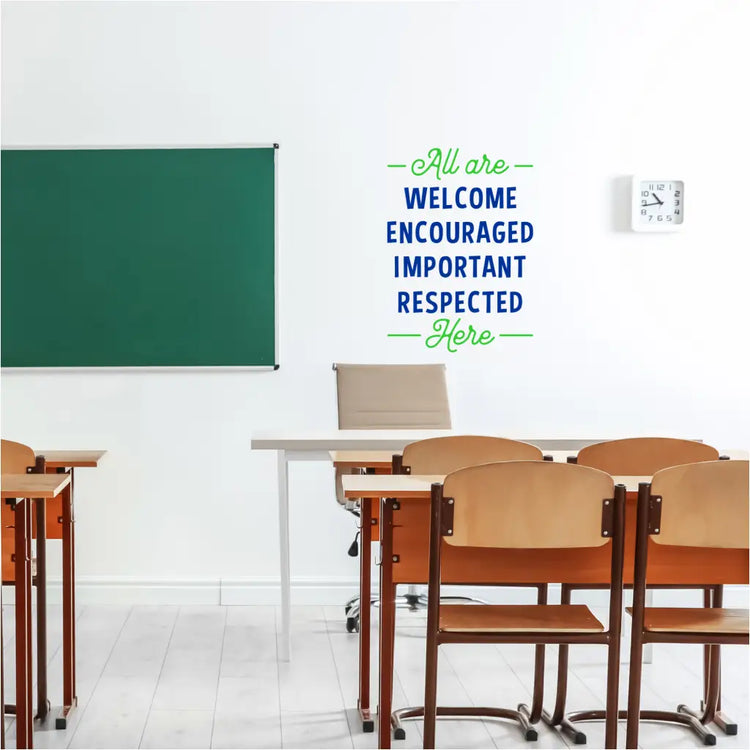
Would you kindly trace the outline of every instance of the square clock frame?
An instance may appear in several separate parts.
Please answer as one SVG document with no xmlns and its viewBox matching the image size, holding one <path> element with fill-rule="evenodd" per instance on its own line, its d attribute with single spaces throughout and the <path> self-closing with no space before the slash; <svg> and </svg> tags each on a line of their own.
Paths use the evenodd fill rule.
<svg viewBox="0 0 750 750">
<path fill-rule="evenodd" d="M 684 224 L 684 181 L 671 179 L 654 179 L 637 175 L 632 177 L 632 205 L 631 214 L 632 230 L 640 232 L 671 232 L 680 231 Z"/>
</svg>

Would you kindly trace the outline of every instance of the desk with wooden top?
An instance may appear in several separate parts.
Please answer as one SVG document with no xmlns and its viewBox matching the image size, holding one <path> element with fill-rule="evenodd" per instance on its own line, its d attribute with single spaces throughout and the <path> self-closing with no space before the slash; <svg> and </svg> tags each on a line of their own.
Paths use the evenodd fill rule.
<svg viewBox="0 0 750 750">
<path fill-rule="evenodd" d="M 76 468 L 97 468 L 107 450 L 35 450 L 37 457 L 44 456 L 46 472 L 50 474 L 70 473 L 70 484 L 55 502 L 46 507 L 46 519 L 38 518 L 35 527 L 38 541 L 37 564 L 39 625 L 44 629 L 43 647 L 38 646 L 40 677 L 38 681 L 38 710 L 43 718 L 47 711 L 46 648 L 46 555 L 45 546 L 46 538 L 58 538 L 62 540 L 62 601 L 63 635 L 62 651 L 63 663 L 63 707 L 55 722 L 56 729 L 66 729 L 69 713 L 77 703 L 75 670 L 76 658 L 75 625 L 75 538 L 74 489 Z"/>
<path fill-rule="evenodd" d="M 379 534 L 381 550 L 379 600 L 380 607 L 379 640 L 380 645 L 379 662 L 378 748 L 390 748 L 391 738 L 392 689 L 395 611 L 393 592 L 397 584 L 425 583 L 428 577 L 429 511 L 432 483 L 444 481 L 444 476 L 373 474 L 369 475 L 344 475 L 342 479 L 345 498 L 360 500 L 361 528 L 371 528 L 373 516 L 371 500 L 380 500 Z M 728 554 L 718 554 L 713 550 L 699 550 L 704 554 L 696 565 L 694 557 L 688 561 L 684 550 L 660 550 L 665 559 L 657 564 L 651 585 L 677 586 L 695 584 L 694 572 L 699 568 L 705 583 L 707 570 L 728 566 L 737 567 L 738 583 L 745 574 L 748 559 L 734 550 L 722 550 Z M 639 482 L 651 482 L 651 476 L 614 476 L 614 482 L 624 484 L 628 491 L 628 504 L 626 508 L 626 530 L 625 583 L 632 583 L 636 494 Z M 336 452 L 330 456 L 338 466 L 348 462 L 353 466 L 367 458 L 369 467 L 382 465 L 386 454 L 369 452 L 367 456 Z M 360 644 L 360 668 L 367 672 L 367 686 L 360 680 L 360 714 L 365 718 L 362 708 L 369 708 L 369 652 L 365 655 Z M 593 586 L 607 580 L 607 569 L 605 564 L 602 569 L 582 571 L 580 583 Z M 533 579 L 533 556 L 528 556 L 521 567 L 526 583 Z M 488 580 L 472 582 L 479 585 L 514 581 L 507 575 L 493 580 L 492 571 L 488 571 Z M 747 459 L 747 451 L 728 451 L 723 454 L 735 459 Z M 570 451 L 550 451 L 555 460 L 565 460 Z M 402 513 L 410 522 L 395 522 L 394 513 Z M 363 539 L 363 560 L 366 553 Z"/>
<path fill-rule="evenodd" d="M 59 497 L 70 488 L 71 478 L 69 474 L 41 474 L 3 474 L 0 480 L 0 487 L 3 502 L 12 502 L 15 514 L 14 525 L 15 551 L 15 625 L 16 655 L 16 743 L 18 748 L 33 747 L 33 728 L 31 615 L 32 557 L 31 549 L 32 529 L 32 501 L 36 504 L 37 512 L 43 517 L 46 503 Z"/>
</svg>

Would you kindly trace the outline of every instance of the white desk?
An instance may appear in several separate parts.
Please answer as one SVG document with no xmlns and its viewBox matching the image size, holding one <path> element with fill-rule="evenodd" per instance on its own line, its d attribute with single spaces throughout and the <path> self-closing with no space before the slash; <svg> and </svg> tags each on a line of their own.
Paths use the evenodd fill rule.
<svg viewBox="0 0 750 750">
<path fill-rule="evenodd" d="M 251 450 L 272 450 L 277 452 L 279 523 L 282 628 L 279 650 L 279 658 L 287 662 L 291 657 L 290 624 L 291 584 L 289 554 L 289 525 L 288 466 L 291 461 L 330 461 L 330 451 L 342 450 L 384 450 L 399 452 L 409 443 L 433 437 L 471 433 L 446 430 L 332 430 L 324 432 L 291 431 L 280 433 L 258 432 L 251 437 Z M 514 435 L 503 435 L 535 444 L 543 451 L 569 451 L 573 453 L 584 446 L 605 439 L 540 439 L 521 437 Z"/>
</svg>

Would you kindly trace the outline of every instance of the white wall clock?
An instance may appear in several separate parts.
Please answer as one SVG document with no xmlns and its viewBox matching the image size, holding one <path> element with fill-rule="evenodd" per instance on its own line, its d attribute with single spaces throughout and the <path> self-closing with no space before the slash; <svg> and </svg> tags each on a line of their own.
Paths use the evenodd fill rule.
<svg viewBox="0 0 750 750">
<path fill-rule="evenodd" d="M 684 184 L 683 180 L 646 178 L 634 175 L 632 183 L 632 227 L 633 231 L 652 232 L 678 231 L 683 228 L 684 216 Z"/>
</svg>

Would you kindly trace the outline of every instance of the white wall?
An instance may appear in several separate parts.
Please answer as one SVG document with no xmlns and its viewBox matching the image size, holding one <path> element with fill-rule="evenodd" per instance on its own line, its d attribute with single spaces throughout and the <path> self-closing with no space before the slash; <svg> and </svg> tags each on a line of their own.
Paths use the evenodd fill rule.
<svg viewBox="0 0 750 750">
<path fill-rule="evenodd" d="M 702 438 L 724 448 L 750 446 L 750 393 L 747 368 L 748 276 L 747 208 L 748 138 L 746 96 L 748 4 L 726 1 L 616 2 L 522 1 L 489 3 L 4 3 L 2 13 L 2 145 L 201 144 L 279 142 L 280 371 L 273 373 L 5 373 L 2 382 L 2 435 L 40 447 L 102 447 L 111 451 L 99 470 L 79 473 L 77 504 L 80 581 L 108 586 L 113 583 L 202 582 L 212 598 L 219 578 L 270 583 L 278 575 L 274 456 L 249 452 L 252 431 L 335 427 L 333 361 L 447 361 L 455 427 L 514 435 L 603 437 L 618 434 L 664 434 Z M 531 161 L 536 167 L 516 181 L 537 234 L 529 253 L 520 325 L 536 337 L 447 356 L 384 335 L 400 328 L 384 224 L 397 201 L 400 181 L 384 164 L 413 158 L 436 144 Z M 353 534 L 351 519 L 333 503 L 329 466 L 309 464 L 296 467 L 292 477 L 292 576 L 325 585 L 356 578 L 356 562 L 344 556 Z M 628 176 L 636 171 L 684 178 L 688 197 L 685 230 L 671 235 L 633 234 L 628 228 Z M 168 599 L 175 591 L 136 589 L 123 595 Z"/>
</svg>

